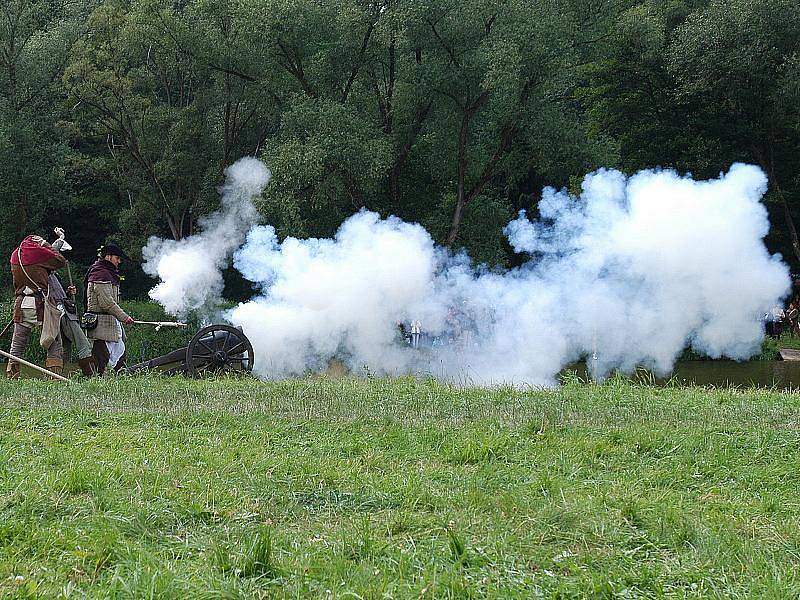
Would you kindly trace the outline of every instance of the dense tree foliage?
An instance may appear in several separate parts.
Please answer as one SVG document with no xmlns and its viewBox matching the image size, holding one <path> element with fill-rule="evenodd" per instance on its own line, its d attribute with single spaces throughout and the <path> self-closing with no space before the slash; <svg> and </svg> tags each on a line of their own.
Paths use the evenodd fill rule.
<svg viewBox="0 0 800 600">
<path fill-rule="evenodd" d="M 9 251 L 24 233 L 60 225 L 72 232 L 79 261 L 87 262 L 104 236 L 115 236 L 136 251 L 150 234 L 181 238 L 192 233 L 199 217 L 214 209 L 224 168 L 243 155 L 260 155 L 275 173 L 259 207 L 265 221 L 275 224 L 281 235 L 327 236 L 352 212 L 365 208 L 423 223 L 441 244 L 466 248 L 478 261 L 504 265 L 513 260 L 500 231 L 519 209 L 535 210 L 542 185 L 574 187 L 584 173 L 605 165 L 631 172 L 644 167 L 670 167 L 702 177 L 714 176 L 737 160 L 761 164 L 770 179 L 771 246 L 800 266 L 800 244 L 795 223 L 800 207 L 800 5 L 792 0 L 563 0 L 554 3 L 519 0 L 339 0 L 335 3 L 271 0 L 8 0 L 0 10 L 0 190 L 9 216 L 0 223 L 0 242 Z"/>
</svg>

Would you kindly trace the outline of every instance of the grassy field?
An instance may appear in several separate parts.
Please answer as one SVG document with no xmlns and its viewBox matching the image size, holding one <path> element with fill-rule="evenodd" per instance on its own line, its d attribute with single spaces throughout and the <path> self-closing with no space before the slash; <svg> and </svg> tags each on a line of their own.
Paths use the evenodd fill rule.
<svg viewBox="0 0 800 600">
<path fill-rule="evenodd" d="M 246 380 L 192 380 L 155 378 L 111 378 L 64 385 L 42 381 L 0 382 L 0 597 L 91 598 L 238 598 L 285 597 L 386 598 L 538 597 L 553 598 L 784 598 L 800 596 L 800 404 L 796 395 L 765 391 L 654 388 L 613 381 L 598 386 L 572 382 L 557 390 L 459 389 L 412 379 L 305 379 L 273 384 Z"/>
</svg>

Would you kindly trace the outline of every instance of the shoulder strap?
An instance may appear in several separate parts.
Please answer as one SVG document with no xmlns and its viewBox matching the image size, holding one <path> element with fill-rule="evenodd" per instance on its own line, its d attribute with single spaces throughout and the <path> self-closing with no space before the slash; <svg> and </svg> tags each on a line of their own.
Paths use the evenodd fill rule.
<svg viewBox="0 0 800 600">
<path fill-rule="evenodd" d="M 17 247 L 17 252 L 19 264 L 24 274 L 28 280 L 32 283 L 39 293 L 46 295 L 44 290 L 30 277 L 25 268 L 22 261 L 21 252 L 21 246 Z"/>
</svg>

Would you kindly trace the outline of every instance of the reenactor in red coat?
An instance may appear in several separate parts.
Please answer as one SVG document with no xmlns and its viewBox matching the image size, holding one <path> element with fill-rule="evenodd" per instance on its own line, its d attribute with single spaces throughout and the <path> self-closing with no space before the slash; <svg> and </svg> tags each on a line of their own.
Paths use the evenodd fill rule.
<svg viewBox="0 0 800 600">
<path fill-rule="evenodd" d="M 34 327 L 39 326 L 59 331 L 60 323 L 46 323 L 52 318 L 45 309 L 49 285 L 48 280 L 50 273 L 66 265 L 66 260 L 55 247 L 39 236 L 29 234 L 13 252 L 10 259 L 15 298 L 13 313 L 14 328 L 10 352 L 13 356 L 22 358 Z M 63 349 L 60 336 L 55 335 L 48 345 L 45 367 L 55 373 L 60 374 L 63 370 Z M 19 376 L 20 368 L 19 363 L 9 359 L 6 371 L 7 377 L 14 378 Z"/>
</svg>

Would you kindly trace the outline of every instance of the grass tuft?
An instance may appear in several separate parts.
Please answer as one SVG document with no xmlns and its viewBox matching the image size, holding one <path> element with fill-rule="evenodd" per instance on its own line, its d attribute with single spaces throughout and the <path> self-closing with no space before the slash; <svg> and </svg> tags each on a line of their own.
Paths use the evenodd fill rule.
<svg viewBox="0 0 800 600">
<path fill-rule="evenodd" d="M 468 562 L 467 548 L 464 540 L 455 529 L 453 523 L 446 528 L 448 540 L 448 547 L 450 551 L 453 562 L 463 566 L 467 566 Z"/>
<path fill-rule="evenodd" d="M 273 538 L 271 529 L 267 528 L 260 528 L 244 540 L 245 549 L 241 566 L 238 570 L 238 574 L 242 577 L 259 577 L 273 579 L 278 577 L 277 570 L 273 561 Z"/>
<path fill-rule="evenodd" d="M 473 465 L 504 460 L 513 444 L 508 434 L 491 429 L 487 430 L 472 429 L 454 440 L 453 445 L 444 451 L 445 460 L 454 465 Z"/>
</svg>

